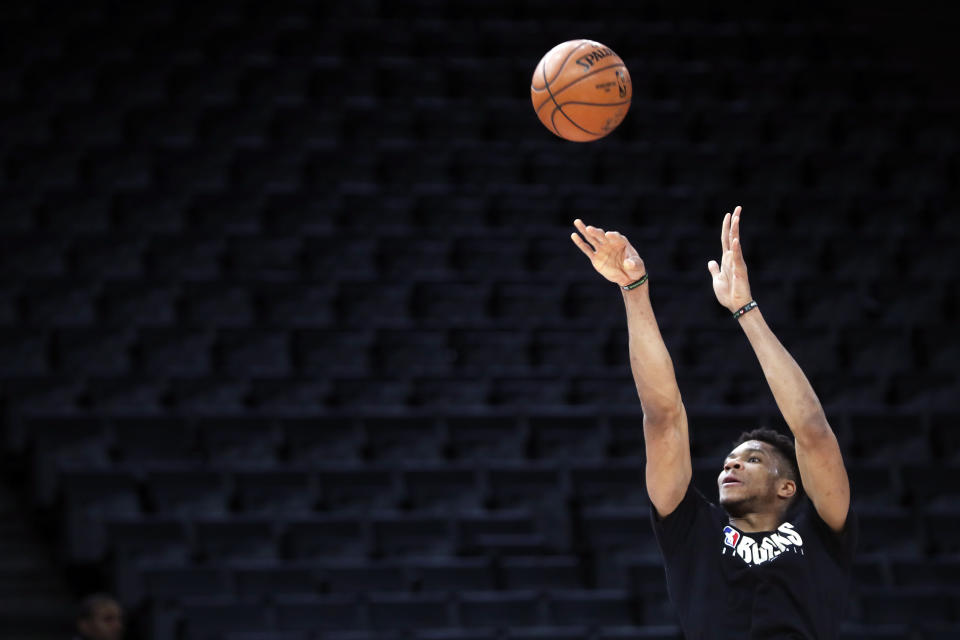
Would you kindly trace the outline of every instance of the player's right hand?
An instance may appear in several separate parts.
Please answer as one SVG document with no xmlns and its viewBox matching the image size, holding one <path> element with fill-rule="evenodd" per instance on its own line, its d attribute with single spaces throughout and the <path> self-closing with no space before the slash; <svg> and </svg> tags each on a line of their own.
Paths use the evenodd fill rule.
<svg viewBox="0 0 960 640">
<path fill-rule="evenodd" d="M 595 270 L 608 280 L 622 286 L 628 285 L 638 280 L 646 273 L 644 264 L 637 251 L 621 233 L 614 231 L 605 231 L 599 228 L 585 225 L 582 220 L 576 219 L 573 224 L 579 233 L 575 232 L 571 234 L 572 241 L 590 260 Z"/>
</svg>

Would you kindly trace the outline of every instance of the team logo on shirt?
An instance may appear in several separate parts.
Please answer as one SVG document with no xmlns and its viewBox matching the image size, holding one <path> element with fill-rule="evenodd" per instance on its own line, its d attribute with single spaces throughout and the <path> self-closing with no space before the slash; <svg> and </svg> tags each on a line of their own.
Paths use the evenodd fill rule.
<svg viewBox="0 0 960 640">
<path fill-rule="evenodd" d="M 724 537 L 724 541 L 725 545 L 735 549 L 740 539 L 741 535 L 740 533 L 730 526 L 728 525 L 723 529 Z"/>
<path fill-rule="evenodd" d="M 803 540 L 792 523 L 787 522 L 779 526 L 777 531 L 763 537 L 759 541 L 748 535 L 744 535 L 729 525 L 723 528 L 724 545 L 732 549 L 732 553 L 749 565 L 759 565 L 772 560 L 789 551 L 795 553 L 803 554 Z M 726 555 L 726 548 L 722 551 Z"/>
</svg>

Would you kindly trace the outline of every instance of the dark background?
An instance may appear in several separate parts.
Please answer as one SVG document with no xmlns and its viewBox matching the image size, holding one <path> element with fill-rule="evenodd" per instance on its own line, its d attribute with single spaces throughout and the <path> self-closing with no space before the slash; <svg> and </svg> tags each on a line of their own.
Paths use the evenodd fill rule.
<svg viewBox="0 0 960 640">
<path fill-rule="evenodd" d="M 75 599 L 94 589 L 116 592 L 131 614 L 131 637 L 252 639 L 250 632 L 276 630 L 275 638 L 677 638 L 646 516 L 639 403 L 631 383 L 620 294 L 595 274 L 568 238 L 573 217 L 627 234 L 647 263 L 653 300 L 690 415 L 697 483 L 710 495 L 717 464 L 740 430 L 765 423 L 784 429 L 746 340 L 713 297 L 705 263 L 718 255 L 722 213 L 743 204 L 743 238 L 754 294 L 772 326 L 809 375 L 844 448 L 863 536 L 845 638 L 945 638 L 957 635 L 958 469 L 958 151 L 955 13 L 948 2 L 913 6 L 745 3 L 432 1 L 287 2 L 210 4 L 32 3 L 4 9 L 0 45 L 0 393 L 3 441 L 0 626 L 28 638 L 65 637 Z M 538 122 L 529 103 L 528 82 L 539 58 L 555 44 L 585 36 L 616 50 L 630 69 L 635 97 L 625 122 L 602 141 L 578 145 L 557 139 Z"/>
</svg>

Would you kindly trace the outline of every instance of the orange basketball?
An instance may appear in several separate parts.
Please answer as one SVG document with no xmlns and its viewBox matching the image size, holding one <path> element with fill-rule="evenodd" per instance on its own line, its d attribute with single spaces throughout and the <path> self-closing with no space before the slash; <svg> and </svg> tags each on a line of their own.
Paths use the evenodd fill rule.
<svg viewBox="0 0 960 640">
<path fill-rule="evenodd" d="M 595 41 L 580 39 L 561 43 L 545 54 L 536 67 L 531 83 L 531 97 L 534 109 L 541 122 L 555 134 L 570 141 L 583 142 L 596 140 L 607 135 L 621 123 L 629 108 L 632 97 L 632 86 L 628 70 L 620 57 L 609 48 Z"/>
</svg>

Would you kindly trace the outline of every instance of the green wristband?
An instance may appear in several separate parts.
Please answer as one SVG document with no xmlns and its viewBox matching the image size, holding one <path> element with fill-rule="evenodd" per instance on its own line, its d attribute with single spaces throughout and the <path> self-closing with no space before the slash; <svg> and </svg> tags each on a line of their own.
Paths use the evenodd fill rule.
<svg viewBox="0 0 960 640">
<path fill-rule="evenodd" d="M 623 290 L 629 291 L 639 287 L 648 281 L 648 274 L 644 274 L 643 276 L 634 282 L 624 286 L 621 286 Z"/>
</svg>

